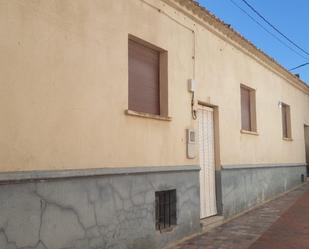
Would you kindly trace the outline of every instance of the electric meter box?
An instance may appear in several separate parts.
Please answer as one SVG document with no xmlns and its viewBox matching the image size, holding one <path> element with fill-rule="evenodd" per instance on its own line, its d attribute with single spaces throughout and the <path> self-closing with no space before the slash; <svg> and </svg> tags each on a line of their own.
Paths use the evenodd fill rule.
<svg viewBox="0 0 309 249">
<path fill-rule="evenodd" d="M 188 129 L 186 130 L 187 150 L 187 158 L 192 159 L 194 159 L 196 156 L 196 131 L 193 129 Z"/>
</svg>

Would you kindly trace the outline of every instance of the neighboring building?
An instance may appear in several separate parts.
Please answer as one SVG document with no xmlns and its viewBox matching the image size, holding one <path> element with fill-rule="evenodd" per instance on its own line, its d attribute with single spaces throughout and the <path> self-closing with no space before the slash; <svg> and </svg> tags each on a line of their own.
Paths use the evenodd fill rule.
<svg viewBox="0 0 309 249">
<path fill-rule="evenodd" d="M 96 248 L 131 249 L 155 249 L 200 231 L 200 219 L 219 214 L 229 218 L 296 186 L 300 185 L 306 173 L 306 147 L 308 156 L 309 94 L 308 86 L 214 16 L 191 0 L 56 0 L 52 1 L 36 0 L 2 0 L 0 4 L 0 126 L 0 248 L 65 249 L 92 249 Z"/>
</svg>

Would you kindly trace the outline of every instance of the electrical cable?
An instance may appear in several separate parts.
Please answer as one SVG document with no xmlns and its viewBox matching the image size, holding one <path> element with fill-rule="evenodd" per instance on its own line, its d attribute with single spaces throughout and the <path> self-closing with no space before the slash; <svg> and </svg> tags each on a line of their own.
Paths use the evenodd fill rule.
<svg viewBox="0 0 309 249">
<path fill-rule="evenodd" d="M 290 69 L 288 70 L 291 71 L 297 69 L 304 66 L 309 65 L 309 62 L 308 62 L 306 63 L 305 63 Z"/>
<path fill-rule="evenodd" d="M 254 12 L 270 26 L 282 36 L 292 44 L 300 50 L 307 55 L 309 55 L 309 52 L 308 52 L 297 44 L 292 40 L 284 34 L 277 28 L 272 24 L 261 14 L 251 5 L 245 0 L 240 0 L 243 2 Z"/>
<path fill-rule="evenodd" d="M 191 105 L 191 114 L 193 119 L 196 120 L 197 118 L 197 112 L 194 108 L 194 92 L 192 92 Z"/>
<path fill-rule="evenodd" d="M 254 22 L 259 26 L 266 32 L 274 38 L 283 45 L 289 49 L 296 54 L 304 59 L 309 60 L 309 58 L 306 57 L 301 54 L 292 47 L 287 44 L 271 32 L 266 28 L 258 21 L 253 17 L 244 9 L 240 6 L 233 0 L 229 0 L 231 3 L 239 9 L 246 15 Z"/>
</svg>

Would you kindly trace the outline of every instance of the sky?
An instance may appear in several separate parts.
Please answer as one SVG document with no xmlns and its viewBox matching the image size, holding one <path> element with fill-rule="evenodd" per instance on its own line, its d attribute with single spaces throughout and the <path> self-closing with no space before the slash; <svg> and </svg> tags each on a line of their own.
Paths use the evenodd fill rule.
<svg viewBox="0 0 309 249">
<path fill-rule="evenodd" d="M 309 62 L 309 56 L 294 46 L 281 36 L 269 26 L 260 18 L 241 0 L 198 0 L 199 3 L 226 23 L 231 25 L 237 31 L 263 51 L 278 62 L 288 70 L 302 64 Z M 265 18 L 282 33 L 304 50 L 309 54 L 309 0 L 245 0 L 252 6 Z M 292 71 L 294 73 L 300 74 L 300 78 L 309 85 L 309 65 Z M 288 46 L 297 51 L 297 53 L 293 52 L 268 33 L 234 4 L 236 4 L 244 10 L 269 31 Z"/>
</svg>

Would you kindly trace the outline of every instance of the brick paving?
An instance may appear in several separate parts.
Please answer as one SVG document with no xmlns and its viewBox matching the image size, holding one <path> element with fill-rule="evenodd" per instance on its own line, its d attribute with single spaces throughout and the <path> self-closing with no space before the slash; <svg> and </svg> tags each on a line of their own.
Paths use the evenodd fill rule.
<svg viewBox="0 0 309 249">
<path fill-rule="evenodd" d="M 304 248 L 309 249 L 309 214 L 309 192 L 309 183 L 280 197 L 242 215 L 224 224 L 205 233 L 196 236 L 170 248 L 169 249 L 256 249 L 291 249 L 295 248 L 300 249 Z M 294 247 L 296 238 L 298 238 L 298 247 Z M 298 215 L 294 216 L 297 211 Z"/>
<path fill-rule="evenodd" d="M 309 249 L 309 190 L 304 195 L 299 198 L 286 212 L 282 214 L 276 222 L 251 246 L 250 245 L 250 249 L 263 249 L 267 248 L 276 249 Z"/>
</svg>

